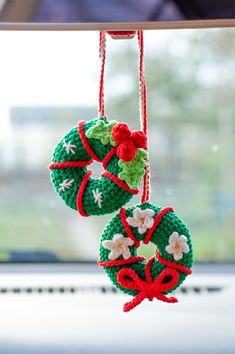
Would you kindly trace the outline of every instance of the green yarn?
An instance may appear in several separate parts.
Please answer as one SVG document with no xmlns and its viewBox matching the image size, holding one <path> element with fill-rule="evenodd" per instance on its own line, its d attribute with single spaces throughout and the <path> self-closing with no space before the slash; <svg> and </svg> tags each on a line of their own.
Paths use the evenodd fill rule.
<svg viewBox="0 0 235 354">
<path fill-rule="evenodd" d="M 152 243 L 157 246 L 160 255 L 165 259 L 182 265 L 188 268 L 192 268 L 193 259 L 193 255 L 191 239 L 189 231 L 187 227 L 174 212 L 167 212 L 163 217 L 160 223 L 153 233 L 151 240 Z M 109 257 L 110 251 L 102 246 L 103 240 L 112 240 L 115 234 L 121 234 L 125 237 L 128 237 L 120 218 L 119 212 L 107 225 L 104 230 L 100 242 L 100 260 L 104 262 L 110 261 Z M 134 270 L 142 280 L 145 280 L 145 271 L 146 261 L 138 261 L 136 263 L 118 266 L 109 267 L 103 268 L 115 286 L 124 292 L 130 295 L 134 296 L 139 292 L 134 290 L 121 287 L 117 281 L 117 272 L 123 268 L 129 268 Z M 184 235 L 187 239 L 187 243 L 189 247 L 189 252 L 183 254 L 183 258 L 178 261 L 175 261 L 172 254 L 170 254 L 166 251 L 166 247 L 168 244 L 170 235 L 174 232 L 178 232 L 179 235 Z M 142 210 L 149 209 L 154 211 L 153 219 L 156 217 L 162 208 L 149 203 L 143 203 L 126 209 L 126 217 L 132 217 L 134 209 L 138 207 Z M 163 269 L 168 268 L 157 260 L 155 260 L 151 266 L 151 273 L 153 280 L 156 279 Z M 143 241 L 147 232 L 140 234 L 137 228 L 130 226 L 133 234 L 138 241 Z M 184 280 L 188 275 L 179 271 L 180 277 L 178 283 L 171 291 L 177 288 Z M 137 250 L 135 245 L 129 247 L 131 255 L 131 257 L 137 256 Z M 118 259 L 124 259 L 121 255 Z"/>
<path fill-rule="evenodd" d="M 122 180 L 126 181 L 130 188 L 134 188 L 132 189 L 138 188 L 141 178 L 144 176 L 145 172 L 145 168 L 147 165 L 146 156 L 147 158 L 147 151 L 143 149 L 137 149 L 135 157 L 132 161 L 128 162 L 122 161 L 124 160 L 119 160 L 118 164 L 122 169 L 122 170 L 118 175 L 118 177 Z"/>
<path fill-rule="evenodd" d="M 108 178 L 104 177 L 95 178 L 90 177 L 83 195 L 83 210 L 90 215 L 102 215 L 114 212 L 124 205 L 129 202 L 133 195 L 120 187 Z M 87 167 L 68 167 L 66 168 L 56 168 L 51 170 L 51 179 L 57 192 L 67 205 L 73 209 L 77 210 L 76 202 L 78 191 L 84 177 L 87 173 Z M 103 161 L 106 156 L 113 147 L 110 142 L 113 142 L 108 134 L 116 123 L 115 121 L 104 120 L 99 118 L 87 121 L 84 125 L 84 133 L 86 134 L 89 145 L 98 157 Z M 74 127 L 63 137 L 57 145 L 53 153 L 52 162 L 81 161 L 89 161 L 91 158 L 83 146 L 77 127 Z M 117 164 L 119 160 L 115 154 L 110 160 L 105 169 L 117 177 L 121 171 L 121 167 Z M 102 201 L 101 208 L 96 200 L 93 194 L 102 192 Z M 60 184 L 67 180 L 71 182 L 70 186 L 62 190 Z M 64 145 L 70 142 L 74 147 L 67 153 Z M 101 141 L 101 131 L 103 127 L 106 132 L 105 140 Z"/>
<path fill-rule="evenodd" d="M 100 118 L 100 120 L 97 120 L 96 124 L 88 129 L 86 132 L 86 134 L 87 138 L 91 138 L 100 140 L 102 144 L 106 145 L 108 144 L 112 144 L 110 145 L 115 146 L 116 144 L 112 138 L 111 132 L 113 127 L 117 124 L 117 121 L 114 120 L 109 122 Z"/>
</svg>

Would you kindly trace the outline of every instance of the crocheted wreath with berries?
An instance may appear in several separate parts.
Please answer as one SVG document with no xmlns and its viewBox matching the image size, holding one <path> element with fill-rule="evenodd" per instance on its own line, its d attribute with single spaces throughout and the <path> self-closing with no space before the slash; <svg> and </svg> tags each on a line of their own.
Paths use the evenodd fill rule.
<svg viewBox="0 0 235 354">
<path fill-rule="evenodd" d="M 147 164 L 146 137 L 142 131 L 130 131 L 126 123 L 119 123 L 101 117 L 86 122 L 80 121 L 77 127 L 72 128 L 57 145 L 53 153 L 52 162 L 49 166 L 51 170 L 51 179 L 58 194 L 60 195 L 67 205 L 76 210 L 83 216 L 94 215 L 100 215 L 113 212 L 123 206 L 132 198 L 133 194 L 137 194 L 139 185 Z M 91 164 L 94 160 L 102 163 L 104 170 L 100 178 L 91 178 L 92 170 L 87 170 L 87 166 Z"/>
<path fill-rule="evenodd" d="M 136 306 L 146 298 L 153 301 L 153 298 L 170 303 L 177 302 L 177 298 L 165 296 L 170 292 L 177 288 L 191 272 L 192 263 L 193 261 L 191 240 L 189 231 L 185 224 L 178 218 L 171 207 L 162 208 L 149 203 L 144 203 L 127 209 L 122 208 L 118 214 L 112 219 L 106 227 L 101 237 L 99 266 L 104 267 L 105 271 L 115 286 L 127 294 L 134 296 L 134 299 L 124 305 L 124 311 L 129 311 Z M 146 245 L 151 241 L 157 248 L 156 255 L 148 260 L 143 257 L 136 254 L 141 241 Z"/>
</svg>

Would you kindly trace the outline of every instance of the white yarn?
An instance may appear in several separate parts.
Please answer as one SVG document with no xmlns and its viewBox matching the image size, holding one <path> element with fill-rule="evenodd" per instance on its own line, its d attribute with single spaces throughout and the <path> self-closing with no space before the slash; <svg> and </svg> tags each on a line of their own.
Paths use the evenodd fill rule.
<svg viewBox="0 0 235 354">
<path fill-rule="evenodd" d="M 74 179 L 70 180 L 70 181 L 67 179 L 65 180 L 61 183 L 60 183 L 58 191 L 65 191 L 65 190 L 70 188 L 72 185 L 74 181 Z"/>
<path fill-rule="evenodd" d="M 102 196 L 102 192 L 99 192 L 98 187 L 96 190 L 92 190 L 92 191 L 94 198 L 95 203 L 97 203 L 100 209 L 101 207 L 102 209 L 102 203 L 103 201 Z"/>
<path fill-rule="evenodd" d="M 71 151 L 72 154 L 75 154 L 74 148 L 75 149 L 78 147 L 70 142 L 70 141 L 66 143 L 65 139 L 64 142 L 63 146 L 65 149 L 68 155 Z"/>
</svg>

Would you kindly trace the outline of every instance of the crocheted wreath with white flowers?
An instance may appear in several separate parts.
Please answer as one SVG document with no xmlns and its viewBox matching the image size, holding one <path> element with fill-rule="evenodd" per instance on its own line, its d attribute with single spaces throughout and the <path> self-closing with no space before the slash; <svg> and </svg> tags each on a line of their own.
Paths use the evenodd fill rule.
<svg viewBox="0 0 235 354">
<path fill-rule="evenodd" d="M 133 195 L 138 193 L 138 188 L 141 180 L 145 172 L 145 168 L 147 164 L 146 135 L 141 131 L 131 131 L 125 123 L 119 123 L 114 120 L 109 120 L 102 117 L 85 122 L 80 120 L 77 127 L 72 128 L 61 140 L 57 145 L 53 153 L 52 162 L 49 166 L 51 170 L 51 178 L 57 192 L 62 198 L 68 206 L 78 211 L 82 216 L 107 214 L 117 210 L 124 205 L 131 199 Z M 87 170 L 87 166 L 91 164 L 95 160 L 103 165 L 104 171 L 98 179 L 91 176 L 93 170 Z"/>
<path fill-rule="evenodd" d="M 135 297 L 133 301 L 135 305 L 129 303 L 125 310 L 128 311 L 135 306 L 137 301 L 141 302 L 145 296 L 151 299 L 155 297 L 160 300 L 168 302 L 173 302 L 178 301 L 174 298 L 169 298 L 165 295 L 177 288 L 191 272 L 193 259 L 191 239 L 189 231 L 185 224 L 180 220 L 171 207 L 162 208 L 149 203 L 145 203 L 127 209 L 123 208 L 120 211 L 107 225 L 102 235 L 100 245 L 100 258 L 98 262 L 103 268 L 115 286 L 124 292 Z M 152 243 L 156 246 L 156 255 L 147 261 L 143 256 L 137 255 L 137 250 L 141 242 L 145 244 Z"/>
</svg>

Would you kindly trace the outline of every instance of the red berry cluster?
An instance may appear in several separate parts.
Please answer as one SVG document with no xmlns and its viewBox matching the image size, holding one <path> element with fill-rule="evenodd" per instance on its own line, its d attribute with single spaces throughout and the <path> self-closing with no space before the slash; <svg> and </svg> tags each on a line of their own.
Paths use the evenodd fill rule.
<svg viewBox="0 0 235 354">
<path fill-rule="evenodd" d="M 121 159 L 126 162 L 129 162 L 133 160 L 136 154 L 136 149 L 139 148 L 146 148 L 146 136 L 143 131 L 137 130 L 131 132 L 127 124 L 123 123 L 118 123 L 113 127 L 112 132 L 112 136 L 113 140 L 117 143 L 118 147 L 117 148 L 117 155 L 119 159 Z"/>
</svg>

